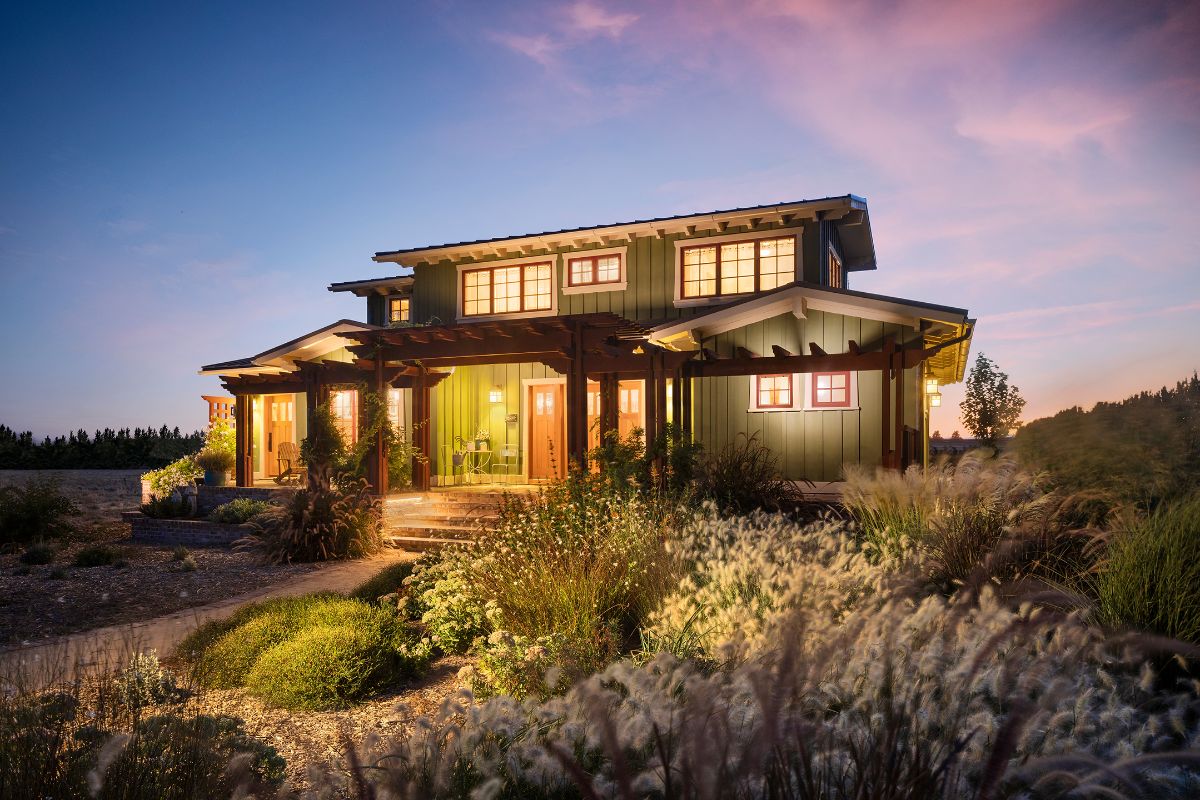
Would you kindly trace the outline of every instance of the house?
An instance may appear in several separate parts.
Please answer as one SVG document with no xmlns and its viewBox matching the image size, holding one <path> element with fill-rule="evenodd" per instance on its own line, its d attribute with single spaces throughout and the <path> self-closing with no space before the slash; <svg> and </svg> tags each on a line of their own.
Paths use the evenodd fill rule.
<svg viewBox="0 0 1200 800">
<path fill-rule="evenodd" d="M 926 387 L 962 380 L 974 323 L 963 309 L 863 292 L 851 287 L 852 275 L 877 268 L 866 200 L 844 196 L 380 252 L 373 259 L 392 275 L 333 283 L 327 288 L 365 299 L 365 321 L 341 320 L 252 356 L 202 367 L 237 398 L 237 485 L 251 486 L 277 475 L 279 445 L 305 437 L 307 414 L 326 398 L 347 437 L 356 437 L 363 393 L 386 392 L 392 417 L 404 424 L 426 459 L 413 461 L 417 489 L 484 477 L 516 483 L 537 482 L 561 475 L 567 463 L 581 463 L 602 434 L 642 429 L 651 441 L 671 422 L 712 451 L 751 433 L 775 450 L 786 478 L 837 481 L 846 462 L 901 468 L 926 458 L 928 439 Z M 371 480 L 380 492 L 387 491 L 382 443 L 376 443 Z"/>
</svg>

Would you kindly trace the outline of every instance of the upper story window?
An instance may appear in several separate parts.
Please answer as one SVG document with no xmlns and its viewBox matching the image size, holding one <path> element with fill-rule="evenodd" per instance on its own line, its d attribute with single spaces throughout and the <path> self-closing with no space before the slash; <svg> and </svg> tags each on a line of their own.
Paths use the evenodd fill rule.
<svg viewBox="0 0 1200 800">
<path fill-rule="evenodd" d="M 476 268 L 462 271 L 461 314 L 466 317 L 549 310 L 553 308 L 553 262 L 540 262 L 513 266 Z"/>
<path fill-rule="evenodd" d="M 575 257 L 568 259 L 567 266 L 568 286 L 579 286 L 612 283 L 619 283 L 622 279 L 622 262 L 620 254 L 603 256 Z"/>
<path fill-rule="evenodd" d="M 834 249 L 831 247 L 828 252 L 828 285 L 832 288 L 844 288 L 844 273 L 842 261 Z"/>
<path fill-rule="evenodd" d="M 761 409 L 789 409 L 794 406 L 793 395 L 793 374 L 776 374 L 774 375 L 761 375 L 755 376 L 757 397 L 757 407 Z"/>
<path fill-rule="evenodd" d="M 388 323 L 410 322 L 410 308 L 411 298 L 407 296 L 393 296 L 388 298 Z"/>
<path fill-rule="evenodd" d="M 680 278 L 681 298 L 686 299 L 746 294 L 773 289 L 793 280 L 795 275 L 795 236 L 689 246 L 681 248 Z"/>
</svg>

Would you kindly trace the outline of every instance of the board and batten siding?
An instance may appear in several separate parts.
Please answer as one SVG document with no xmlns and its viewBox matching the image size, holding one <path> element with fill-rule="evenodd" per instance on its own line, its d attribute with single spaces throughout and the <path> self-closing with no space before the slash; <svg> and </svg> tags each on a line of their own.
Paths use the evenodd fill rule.
<svg viewBox="0 0 1200 800">
<path fill-rule="evenodd" d="M 710 454 L 753 435 L 777 454 L 781 471 L 786 479 L 824 481 L 841 480 L 845 463 L 880 464 L 882 459 L 882 373 L 878 370 L 857 372 L 859 409 L 842 410 L 752 412 L 749 408 L 751 376 L 696 378 L 693 391 L 695 437 Z M 895 335 L 899 344 L 916 338 L 920 334 L 908 327 L 811 310 L 805 320 L 786 314 L 703 340 L 703 346 L 730 357 L 739 346 L 769 358 L 772 345 L 778 345 L 794 353 L 808 353 L 808 342 L 814 342 L 828 353 L 846 353 L 849 339 L 868 349 L 878 345 L 887 334 Z M 905 370 L 905 424 L 915 428 L 919 425 L 919 368 Z"/>
<path fill-rule="evenodd" d="M 710 231 L 696 236 L 674 234 L 661 238 L 654 236 L 638 236 L 625 248 L 626 289 L 613 291 L 600 291 L 577 294 L 562 294 L 563 277 L 567 256 L 585 255 L 590 250 L 609 249 L 612 245 L 598 245 L 581 248 L 560 248 L 550 253 L 528 255 L 530 261 L 553 257 L 556 265 L 556 290 L 558 315 L 611 312 L 633 321 L 664 321 L 691 316 L 704 308 L 678 308 L 674 307 L 676 274 L 676 241 L 686 240 L 701 246 L 709 236 L 743 234 L 748 238 L 768 238 L 773 232 L 802 233 L 796 270 L 797 278 L 814 281 L 819 273 L 819 246 L 818 223 L 807 222 L 802 225 L 780 226 L 774 223 L 762 225 L 752 231 L 736 228 L 721 232 Z M 421 263 L 414 267 L 414 288 L 412 302 L 412 320 L 417 323 L 453 323 L 458 317 L 458 269 L 454 263 L 446 260 L 436 264 Z M 482 266 L 496 260 L 510 260 L 508 256 L 468 262 Z"/>
</svg>

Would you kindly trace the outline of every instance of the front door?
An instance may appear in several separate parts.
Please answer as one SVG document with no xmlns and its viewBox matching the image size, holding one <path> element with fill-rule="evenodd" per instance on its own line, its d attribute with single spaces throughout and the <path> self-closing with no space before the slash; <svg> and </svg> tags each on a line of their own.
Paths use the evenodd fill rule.
<svg viewBox="0 0 1200 800">
<path fill-rule="evenodd" d="M 645 423 L 643 397 L 644 380 L 622 380 L 619 384 L 619 435 L 623 441 L 628 438 L 634 429 L 641 429 L 645 433 Z"/>
<path fill-rule="evenodd" d="M 266 395 L 264 399 L 265 440 L 266 439 L 264 474 L 269 478 L 281 473 L 278 456 L 281 443 L 294 441 L 295 401 L 292 395 Z"/>
<path fill-rule="evenodd" d="M 564 384 L 542 384 L 529 387 L 529 410 L 530 414 L 529 437 L 529 479 L 534 480 L 561 477 L 565 458 L 563 446 L 564 420 L 563 412 L 565 389 Z"/>
</svg>

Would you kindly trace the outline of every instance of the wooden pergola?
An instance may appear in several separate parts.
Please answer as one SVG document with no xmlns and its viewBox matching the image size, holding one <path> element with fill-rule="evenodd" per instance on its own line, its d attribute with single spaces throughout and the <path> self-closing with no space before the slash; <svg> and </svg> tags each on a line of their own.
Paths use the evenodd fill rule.
<svg viewBox="0 0 1200 800">
<path fill-rule="evenodd" d="M 965 336 L 931 346 L 897 346 L 894 336 L 885 338 L 879 350 L 864 351 L 853 341 L 845 354 L 828 354 L 812 343 L 808 355 L 796 355 L 776 346 L 769 357 L 741 349 L 726 357 L 710 351 L 677 351 L 651 342 L 649 329 L 608 312 L 538 318 L 390 328 L 369 328 L 339 334 L 357 343 L 348 348 L 355 357 L 353 362 L 296 361 L 293 372 L 226 377 L 223 386 L 236 397 L 283 392 L 305 392 L 309 411 L 325 400 L 331 386 L 360 384 L 381 393 L 390 388 L 411 388 L 415 446 L 421 455 L 413 459 L 414 486 L 424 491 L 430 487 L 431 425 L 431 388 L 448 376 L 450 367 L 487 364 L 540 363 L 566 377 L 566 451 L 570 464 L 585 466 L 588 437 L 587 381 L 599 383 L 599 419 L 601 438 L 617 429 L 619 380 L 645 380 L 646 441 L 654 441 L 665 428 L 667 416 L 667 380 L 674 382 L 671 416 L 688 436 L 692 429 L 692 380 L 697 378 L 756 374 L 883 370 L 883 465 L 900 467 L 903 426 L 903 369 L 914 367 L 943 349 L 964 340 Z M 253 485 L 253 436 L 249 402 L 237 402 L 237 486 Z M 382 434 L 378 435 L 368 477 L 377 493 L 387 492 L 386 456 Z"/>
</svg>

